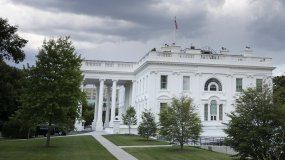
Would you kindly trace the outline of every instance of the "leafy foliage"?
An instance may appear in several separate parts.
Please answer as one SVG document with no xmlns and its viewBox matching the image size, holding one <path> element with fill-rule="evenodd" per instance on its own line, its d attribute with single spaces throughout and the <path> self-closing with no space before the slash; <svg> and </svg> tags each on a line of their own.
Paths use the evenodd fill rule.
<svg viewBox="0 0 285 160">
<path fill-rule="evenodd" d="M 127 124 L 129 128 L 129 133 L 130 135 L 131 125 L 135 125 L 137 122 L 136 116 L 136 112 L 134 108 L 135 107 L 130 106 L 126 111 L 126 112 L 127 113 L 122 116 L 123 122 L 126 126 Z"/>
<path fill-rule="evenodd" d="M 14 62 L 18 63 L 24 60 L 25 56 L 24 52 L 22 49 L 26 44 L 28 41 L 18 36 L 16 33 L 18 29 L 18 27 L 9 25 L 7 20 L 5 19 L 0 18 L 0 61 L 4 61 L 2 60 L 6 59 L 8 60 L 13 59 Z"/>
<path fill-rule="evenodd" d="M 278 76 L 273 78 L 273 94 L 274 92 L 273 96 L 274 104 L 285 105 L 285 76 Z"/>
<path fill-rule="evenodd" d="M 150 136 L 155 136 L 156 134 L 157 128 L 157 124 L 156 124 L 154 115 L 149 111 L 146 111 L 142 113 L 142 121 L 139 126 L 138 129 L 138 134 L 143 137 L 147 138 L 147 140 L 148 140 Z"/>
<path fill-rule="evenodd" d="M 235 106 L 235 111 L 228 115 L 232 120 L 227 124 L 228 128 L 224 130 L 228 135 L 228 144 L 239 153 L 237 156 L 241 159 L 245 159 L 249 157 L 253 159 L 261 159 L 265 160 L 274 159 L 285 159 L 284 150 L 284 138 L 285 132 L 282 128 L 282 124 L 277 115 L 277 107 L 273 104 L 272 97 L 272 90 L 265 85 L 260 92 L 255 89 L 250 88 L 247 90 L 242 92 L 240 96 L 236 101 Z"/>
<path fill-rule="evenodd" d="M 75 52 L 75 49 L 67 36 L 66 38 L 52 39 L 44 42 L 40 51 L 37 57 L 36 66 L 28 67 L 26 70 L 28 74 L 26 78 L 27 87 L 22 97 L 23 104 L 22 111 L 25 115 L 29 115 L 32 120 L 38 123 L 48 123 L 50 129 L 52 123 L 58 126 L 73 126 L 75 117 L 78 117 L 78 104 L 82 102 L 85 98 L 84 93 L 80 88 L 83 78 L 82 73 L 80 69 L 82 60 Z M 49 146 L 50 138 L 50 130 L 49 128 L 46 146 Z"/>
<path fill-rule="evenodd" d="M 29 138 L 35 133 L 35 129 L 30 127 L 29 124 L 24 121 L 23 121 L 20 119 L 14 118 L 16 117 L 11 117 L 9 121 L 5 122 L 3 126 L 2 136 L 4 137 L 11 138 Z"/>
<path fill-rule="evenodd" d="M 91 125 L 93 121 L 94 117 L 94 113 L 95 105 L 93 104 L 83 103 L 82 106 L 82 117 L 85 121 L 85 126 Z"/>
<path fill-rule="evenodd" d="M 162 110 L 161 109 L 160 118 L 160 134 L 166 138 L 168 140 L 173 142 L 177 142 L 180 144 L 180 148 L 183 149 L 183 145 L 189 141 L 189 139 L 196 140 L 197 140 L 200 134 L 202 125 L 201 126 L 201 121 L 197 114 L 190 98 L 184 97 L 179 98 L 181 99 L 173 98 L 171 105 L 172 106 L 168 106 Z"/>
<path fill-rule="evenodd" d="M 0 60 L 0 111 L 0 131 L 1 131 L 3 123 L 7 122 L 8 121 L 10 116 L 15 113 L 15 112 L 21 104 L 20 100 L 20 96 L 22 92 L 23 85 L 24 73 L 23 71 L 14 67 L 8 66 L 5 62 Z"/>
</svg>

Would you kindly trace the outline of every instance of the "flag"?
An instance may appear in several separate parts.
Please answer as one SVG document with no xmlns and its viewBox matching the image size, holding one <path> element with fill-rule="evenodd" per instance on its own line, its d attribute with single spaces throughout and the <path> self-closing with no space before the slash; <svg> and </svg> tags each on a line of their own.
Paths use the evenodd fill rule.
<svg viewBox="0 0 285 160">
<path fill-rule="evenodd" d="M 175 24 L 175 29 L 178 30 L 178 25 L 176 19 L 176 15 L 175 18 L 175 22 L 174 20 Z"/>
</svg>

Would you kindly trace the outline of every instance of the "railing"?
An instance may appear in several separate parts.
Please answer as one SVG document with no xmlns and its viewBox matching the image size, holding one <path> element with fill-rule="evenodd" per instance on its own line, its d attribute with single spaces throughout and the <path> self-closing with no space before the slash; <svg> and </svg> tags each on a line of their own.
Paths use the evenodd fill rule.
<svg viewBox="0 0 285 160">
<path fill-rule="evenodd" d="M 94 69 L 99 70 L 115 70 L 131 72 L 133 71 L 137 64 L 138 63 L 132 62 L 125 62 L 107 61 L 89 60 L 85 60 L 82 67 L 83 69 L 92 70 Z"/>
<path fill-rule="evenodd" d="M 163 52 L 150 52 L 147 56 L 140 60 L 140 64 L 146 61 L 154 61 L 175 62 L 194 63 L 215 64 L 234 65 L 238 65 L 259 66 L 264 66 L 271 67 L 272 65 L 272 60 L 271 58 L 257 57 L 245 57 L 241 55 L 234 55 L 214 54 L 193 54 L 183 53 Z"/>
<path fill-rule="evenodd" d="M 226 137 L 201 137 L 196 140 L 190 139 L 187 141 L 186 145 L 193 146 L 209 145 L 214 146 L 227 146 L 226 141 Z M 157 140 L 165 141 L 166 139 L 162 136 L 156 136 Z M 174 141 L 173 141 L 169 143 L 174 144 L 178 145 L 178 142 Z"/>
<path fill-rule="evenodd" d="M 213 54 L 193 54 L 185 53 L 163 52 L 149 52 L 137 62 L 129 62 L 111 61 L 85 60 L 83 65 L 83 69 L 100 70 L 120 71 L 133 72 L 139 67 L 146 63 L 147 61 L 151 62 L 153 61 L 158 62 L 189 63 L 212 64 L 225 65 L 234 65 L 249 66 L 253 66 L 272 67 L 272 58 L 254 57 L 245 57 L 241 55 L 235 55 Z"/>
</svg>

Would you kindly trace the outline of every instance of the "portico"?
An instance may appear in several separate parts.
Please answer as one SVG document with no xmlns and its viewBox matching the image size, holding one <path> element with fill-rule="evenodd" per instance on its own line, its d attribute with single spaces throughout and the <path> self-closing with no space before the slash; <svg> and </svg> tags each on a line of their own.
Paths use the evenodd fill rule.
<svg viewBox="0 0 285 160">
<path fill-rule="evenodd" d="M 86 74 L 84 81 L 84 85 L 91 85 L 95 86 L 96 90 L 96 99 L 94 113 L 94 118 L 92 124 L 92 130 L 101 131 L 105 128 L 113 128 L 113 123 L 115 119 L 120 120 L 122 124 L 121 118 L 122 114 L 124 114 L 128 106 L 132 105 L 133 81 L 132 77 L 127 78 L 125 77 L 120 79 L 120 77 L 115 78 L 106 76 L 98 78 L 96 77 L 96 73 Z M 118 90 L 122 90 L 124 92 L 119 93 Z M 102 116 L 105 111 L 105 117 Z M 105 101 L 105 106 L 104 104 Z"/>
</svg>

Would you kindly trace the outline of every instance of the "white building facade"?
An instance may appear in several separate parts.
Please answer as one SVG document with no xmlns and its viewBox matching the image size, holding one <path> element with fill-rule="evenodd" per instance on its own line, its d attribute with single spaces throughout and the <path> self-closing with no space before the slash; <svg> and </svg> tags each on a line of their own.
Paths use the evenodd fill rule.
<svg viewBox="0 0 285 160">
<path fill-rule="evenodd" d="M 122 123 L 121 119 L 121 115 L 125 113 L 127 107 L 132 106 L 136 109 L 138 124 L 141 122 L 141 114 L 146 109 L 150 110 L 155 116 L 158 122 L 160 110 L 163 106 L 171 103 L 173 97 L 187 96 L 191 98 L 202 121 L 203 129 L 201 136 L 214 137 L 221 137 L 225 136 L 223 130 L 226 126 L 222 123 L 227 123 L 229 119 L 226 114 L 234 110 L 233 105 L 241 90 L 250 87 L 261 87 L 264 82 L 272 86 L 272 70 L 274 69 L 271 58 L 261 57 L 255 57 L 249 48 L 239 55 L 235 55 L 231 54 L 225 49 L 217 53 L 210 50 L 196 49 L 194 47 L 183 49 L 179 46 L 173 45 L 166 45 L 157 50 L 154 49 L 148 53 L 137 62 L 102 61 L 94 60 L 86 60 L 83 62 L 82 69 L 84 76 L 84 85 L 93 84 L 97 90 L 94 120 L 91 127 L 95 130 L 100 131 L 104 130 L 111 133 L 124 133 L 126 128 Z M 79 131 L 83 128 L 79 121 L 75 126 Z M 105 110 L 103 107 L 103 101 L 106 97 L 108 101 Z M 114 124 L 120 124 L 119 130 L 114 131 Z M 103 121 L 103 109 L 105 112 Z M 107 90 L 108 94 L 102 93 Z M 134 126 L 135 130 L 138 127 Z"/>
</svg>

